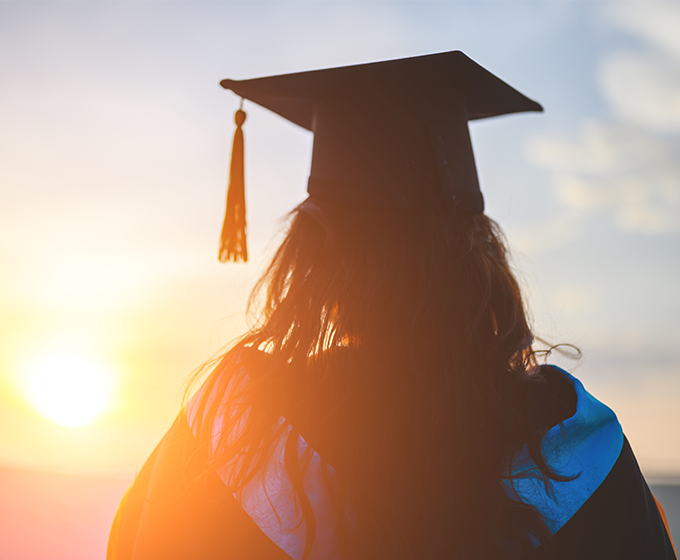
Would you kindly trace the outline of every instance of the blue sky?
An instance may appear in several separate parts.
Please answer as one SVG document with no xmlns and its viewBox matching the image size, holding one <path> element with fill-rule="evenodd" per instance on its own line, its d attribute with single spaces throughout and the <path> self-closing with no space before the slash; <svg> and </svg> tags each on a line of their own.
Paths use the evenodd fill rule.
<svg viewBox="0 0 680 560">
<path fill-rule="evenodd" d="M 25 438 L 0 431 L 0 462 L 48 468 L 77 468 L 54 450 L 58 443 L 91 468 L 130 470 L 147 453 L 178 410 L 181 379 L 245 328 L 243 313 L 249 288 L 272 247 L 283 216 L 304 198 L 312 135 L 255 106 L 246 104 L 246 172 L 251 264 L 218 265 L 216 256 L 237 98 L 217 85 L 225 77 L 239 79 L 459 49 L 545 107 L 545 113 L 510 116 L 472 124 L 472 136 L 488 213 L 505 227 L 529 301 L 537 334 L 550 341 L 576 343 L 586 355 L 580 362 L 560 360 L 618 414 L 646 472 L 680 475 L 680 341 L 678 279 L 680 266 L 680 2 L 60 2 L 0 2 L 0 188 L 4 209 L 0 229 L 0 257 L 4 263 L 0 294 L 0 399 L 4 402 L 3 421 L 26 427 Z M 24 404 L 19 382 L 27 357 L 64 345 L 114 365 L 119 373 L 118 404 L 76 437 L 46 425 Z M 85 440 L 96 443 L 97 460 L 78 450 Z M 40 441 L 35 452 L 25 442 Z"/>
</svg>

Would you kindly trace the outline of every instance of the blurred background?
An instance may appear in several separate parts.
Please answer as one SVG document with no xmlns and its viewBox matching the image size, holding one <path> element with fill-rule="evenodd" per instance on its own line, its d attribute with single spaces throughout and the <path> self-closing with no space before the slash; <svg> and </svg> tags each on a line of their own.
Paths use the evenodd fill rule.
<svg viewBox="0 0 680 560">
<path fill-rule="evenodd" d="M 525 288 L 536 334 L 552 343 L 574 343 L 584 352 L 581 361 L 550 357 L 579 376 L 588 390 L 616 411 L 641 465 L 674 523 L 675 540 L 680 540 L 680 322 L 680 2 L 314 2 L 15 2 L 0 2 L 0 557 L 4 560 L 103 558 L 108 528 L 120 496 L 180 409 L 186 377 L 248 328 L 245 308 L 249 291 L 276 243 L 285 216 L 304 197 L 311 152 L 311 134 L 252 104 L 245 103 L 246 186 L 250 263 L 220 265 L 217 260 L 237 97 L 217 86 L 222 78 L 240 79 L 459 49 L 545 107 L 545 113 L 508 116 L 470 125 L 488 214 L 503 225 L 514 252 L 514 266 Z"/>
</svg>

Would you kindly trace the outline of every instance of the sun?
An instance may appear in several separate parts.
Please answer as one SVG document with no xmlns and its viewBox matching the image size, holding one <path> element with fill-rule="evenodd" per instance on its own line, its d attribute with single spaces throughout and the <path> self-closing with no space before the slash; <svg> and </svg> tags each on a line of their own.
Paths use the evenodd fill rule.
<svg viewBox="0 0 680 560">
<path fill-rule="evenodd" d="M 83 426 L 107 410 L 111 404 L 115 378 L 112 369 L 103 364 L 79 355 L 66 352 L 44 355 L 29 366 L 25 379 L 25 386 L 28 399 L 33 407 L 44 417 L 62 426 L 71 427 Z"/>
</svg>

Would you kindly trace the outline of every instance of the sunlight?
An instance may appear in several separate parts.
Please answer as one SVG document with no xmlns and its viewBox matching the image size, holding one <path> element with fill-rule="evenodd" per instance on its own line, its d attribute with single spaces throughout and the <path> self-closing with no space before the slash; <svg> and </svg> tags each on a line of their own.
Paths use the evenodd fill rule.
<svg viewBox="0 0 680 560">
<path fill-rule="evenodd" d="M 102 413 L 110 406 L 114 380 L 113 371 L 105 365 L 89 359 L 81 355 L 64 352 L 45 355 L 33 363 L 29 368 L 25 379 L 27 396 L 33 407 L 44 417 L 60 425 L 68 427 L 77 427 L 86 424 Z"/>
</svg>

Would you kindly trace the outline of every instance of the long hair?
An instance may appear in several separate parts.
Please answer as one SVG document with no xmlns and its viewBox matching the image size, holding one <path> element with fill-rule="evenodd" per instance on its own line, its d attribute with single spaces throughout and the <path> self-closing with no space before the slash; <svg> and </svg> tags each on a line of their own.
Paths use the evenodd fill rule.
<svg viewBox="0 0 680 560">
<path fill-rule="evenodd" d="M 301 434 L 288 416 L 283 424 L 277 403 L 285 401 L 292 418 L 313 410 L 316 416 L 305 439 L 323 442 L 338 477 L 333 489 L 338 517 L 337 532 L 342 556 L 354 559 L 514 558 L 532 556 L 535 543 L 548 541 L 549 532 L 538 511 L 512 497 L 505 484 L 509 457 L 526 442 L 545 479 L 557 478 L 540 455 L 540 439 L 551 425 L 528 397 L 541 382 L 521 292 L 508 263 L 506 246 L 498 225 L 485 215 L 460 215 L 443 206 L 416 211 L 343 207 L 310 198 L 291 214 L 288 233 L 250 299 L 258 312 L 258 322 L 226 355 L 204 387 L 196 408 L 195 430 L 203 446 L 207 468 L 229 467 L 228 487 L 235 495 L 265 466 L 280 438 L 286 439 L 285 463 L 308 536 L 303 557 L 309 557 L 316 535 L 314 512 L 302 481 L 310 456 L 299 456 L 297 442 Z M 237 432 L 216 429 L 224 423 L 240 426 Z"/>
</svg>

